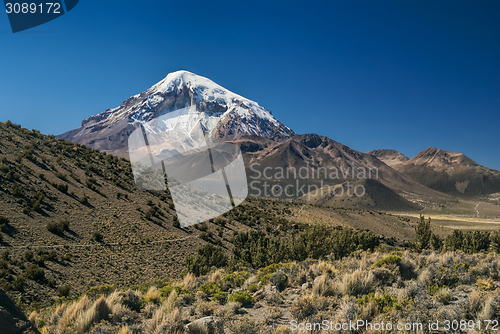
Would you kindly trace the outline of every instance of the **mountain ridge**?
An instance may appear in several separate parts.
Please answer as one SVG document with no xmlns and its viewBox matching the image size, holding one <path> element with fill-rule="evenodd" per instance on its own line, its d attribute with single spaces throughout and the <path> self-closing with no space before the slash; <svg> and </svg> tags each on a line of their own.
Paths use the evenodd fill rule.
<svg viewBox="0 0 500 334">
<path fill-rule="evenodd" d="M 403 174 L 424 185 L 432 189 L 449 194 L 455 195 L 478 196 L 489 195 L 500 192 L 500 172 L 496 170 L 481 165 L 462 153 L 444 150 L 434 147 L 430 147 L 418 153 L 410 159 L 394 163 L 395 157 L 399 152 L 391 150 L 375 150 L 368 152 L 374 155 Z"/>
</svg>

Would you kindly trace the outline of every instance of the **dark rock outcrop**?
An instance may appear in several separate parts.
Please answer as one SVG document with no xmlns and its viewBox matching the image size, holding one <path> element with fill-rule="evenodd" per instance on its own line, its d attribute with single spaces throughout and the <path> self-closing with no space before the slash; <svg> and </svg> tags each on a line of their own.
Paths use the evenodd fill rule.
<svg viewBox="0 0 500 334">
<path fill-rule="evenodd" d="M 5 292 L 3 289 L 0 289 L 0 333 L 5 334 L 41 334 L 35 327 L 27 318 L 23 312 L 12 300 Z"/>
</svg>

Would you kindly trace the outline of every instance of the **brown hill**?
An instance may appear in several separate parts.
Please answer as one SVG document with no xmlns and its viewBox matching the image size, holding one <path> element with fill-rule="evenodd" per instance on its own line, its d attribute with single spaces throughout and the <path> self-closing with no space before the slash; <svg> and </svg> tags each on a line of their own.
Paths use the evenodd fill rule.
<svg viewBox="0 0 500 334">
<path fill-rule="evenodd" d="M 398 171 L 410 177 L 414 180 L 430 188 L 453 195 L 466 195 L 470 196 L 487 195 L 500 192 L 500 172 L 496 170 L 485 167 L 479 164 L 461 153 L 447 151 L 431 147 L 419 153 L 411 159 L 401 164 L 394 166 Z"/>
<path fill-rule="evenodd" d="M 314 134 L 296 135 L 291 139 L 282 143 L 276 143 L 267 139 L 249 138 L 243 138 L 239 140 L 245 153 L 248 168 L 247 173 L 250 189 L 253 183 L 257 187 L 263 187 L 265 180 L 283 189 L 294 184 L 296 189 L 303 185 L 315 185 L 321 188 L 326 185 L 333 186 L 349 180 L 363 180 L 372 179 L 377 181 L 397 196 L 401 196 L 402 201 L 414 203 L 413 209 L 422 207 L 434 207 L 453 199 L 446 195 L 428 188 L 395 170 L 371 154 L 359 152 L 328 138 Z M 306 177 L 302 177 L 297 173 L 301 170 L 309 172 Z M 263 189 L 259 191 L 250 191 L 250 195 L 256 195 L 264 193 Z M 300 197 L 304 195 L 300 192 L 289 198 Z M 284 178 L 279 172 L 284 171 Z M 381 203 L 380 200 L 373 203 Z"/>
<path fill-rule="evenodd" d="M 373 150 L 366 153 L 369 154 L 373 155 L 383 162 L 389 166 L 394 168 L 396 166 L 409 160 L 409 158 L 401 153 L 395 150 L 389 149 L 380 149 L 376 150 Z"/>
<path fill-rule="evenodd" d="M 335 207 L 342 207 L 362 209 L 373 209 L 387 211 L 395 211 L 400 212 L 417 211 L 424 208 L 420 205 L 409 201 L 400 196 L 395 192 L 378 181 L 373 179 L 357 180 L 351 182 L 347 181 L 338 186 L 335 190 L 329 189 L 322 189 L 304 195 L 301 199 L 305 202 L 318 205 L 325 205 Z"/>
</svg>

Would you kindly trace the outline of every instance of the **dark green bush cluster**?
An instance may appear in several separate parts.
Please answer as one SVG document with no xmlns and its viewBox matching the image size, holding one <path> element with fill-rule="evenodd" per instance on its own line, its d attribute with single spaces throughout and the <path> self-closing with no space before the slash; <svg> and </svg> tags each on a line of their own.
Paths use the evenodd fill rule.
<svg viewBox="0 0 500 334">
<path fill-rule="evenodd" d="M 43 191 L 39 190 L 33 195 L 30 201 L 31 208 L 35 211 L 37 211 L 38 212 L 42 210 L 41 205 L 45 196 L 45 194 Z"/>
<path fill-rule="evenodd" d="M 222 292 L 222 289 L 220 285 L 215 282 L 211 281 L 204 283 L 203 284 L 199 286 L 198 290 L 203 292 L 210 296 L 211 296 L 219 292 Z"/>
<path fill-rule="evenodd" d="M 250 273 L 246 271 L 234 271 L 236 272 L 231 272 L 223 276 L 222 281 L 232 287 L 241 287 L 244 283 L 250 276 Z"/>
<path fill-rule="evenodd" d="M 66 174 L 58 171 L 56 172 L 55 173 L 56 177 L 57 177 L 62 180 L 66 181 L 67 179 L 67 178 Z"/>
<path fill-rule="evenodd" d="M 163 214 L 159 208 L 157 206 L 153 205 L 146 211 L 145 216 L 146 219 L 151 220 L 153 216 L 154 217 L 158 218 L 163 215 Z"/>
<path fill-rule="evenodd" d="M 364 250 L 373 249 L 379 245 L 379 239 L 375 234 L 369 231 L 359 231 L 345 227 L 311 226 L 295 235 L 287 237 L 269 235 L 262 231 L 256 231 L 236 233 L 232 240 L 234 245 L 233 250 L 232 264 L 238 263 L 256 268 L 264 267 L 273 263 L 293 261 L 302 261 L 308 258 L 318 259 L 326 256 L 332 254 L 336 259 L 340 259 L 348 255 L 357 250 Z"/>
<path fill-rule="evenodd" d="M 61 297 L 68 297 L 70 294 L 72 287 L 70 284 L 63 284 L 57 288 L 57 294 Z"/>
<path fill-rule="evenodd" d="M 47 250 L 43 248 L 38 248 L 35 253 L 42 261 L 56 261 L 57 259 L 57 252 L 55 249 Z"/>
<path fill-rule="evenodd" d="M 496 252 L 500 252 L 498 241 L 500 234 L 498 231 L 493 232 L 481 231 L 468 231 L 464 232 L 460 230 L 454 230 L 452 234 L 446 237 L 444 241 L 444 249 L 447 251 L 451 251 L 460 250 L 468 254 L 491 250 Z"/>
<path fill-rule="evenodd" d="M 491 232 L 478 230 L 472 231 L 453 230 L 452 234 L 443 239 L 431 231 L 431 220 L 430 218 L 426 221 L 422 215 L 416 229 L 416 238 L 414 248 L 419 251 L 430 248 L 434 250 L 454 251 L 459 250 L 470 254 L 474 253 L 491 251 L 500 253 L 500 231 L 495 231 Z"/>
<path fill-rule="evenodd" d="M 210 244 L 206 244 L 206 245 L 198 249 L 196 257 L 190 256 L 186 258 L 186 263 L 187 271 L 192 273 L 197 276 L 204 275 L 208 273 L 212 267 L 220 268 L 226 266 L 228 259 L 222 248 L 214 246 Z"/>
<path fill-rule="evenodd" d="M 9 225 L 10 222 L 8 218 L 0 214 L 0 231 L 5 233 L 6 232 L 7 232 Z M 0 235 L 1 237 L 1 233 Z"/>
<path fill-rule="evenodd" d="M 63 193 L 67 193 L 68 189 L 68 185 L 66 184 L 61 183 L 61 184 L 55 182 L 51 184 L 53 185 L 52 186 L 57 189 L 61 192 Z"/>
</svg>

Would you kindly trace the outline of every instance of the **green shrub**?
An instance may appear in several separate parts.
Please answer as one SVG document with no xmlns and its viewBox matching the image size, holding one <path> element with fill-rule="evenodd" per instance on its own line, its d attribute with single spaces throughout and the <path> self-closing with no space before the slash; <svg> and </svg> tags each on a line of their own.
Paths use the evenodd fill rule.
<svg viewBox="0 0 500 334">
<path fill-rule="evenodd" d="M 57 294 L 61 297 L 68 297 L 70 293 L 72 288 L 70 284 L 66 284 L 59 286 L 57 289 Z"/>
<path fill-rule="evenodd" d="M 0 225 L 4 225 L 9 224 L 9 219 L 6 217 L 0 214 Z"/>
<path fill-rule="evenodd" d="M 195 257 L 190 256 L 186 258 L 186 262 L 187 272 L 190 272 L 197 276 L 204 275 L 208 273 L 212 267 L 220 268 L 225 266 L 228 260 L 227 256 L 222 248 L 208 244 L 198 249 L 197 254 Z"/>
<path fill-rule="evenodd" d="M 429 248 L 431 240 L 432 235 L 431 224 L 431 220 L 429 217 L 428 221 L 425 221 L 425 218 L 421 215 L 420 214 L 420 219 L 418 224 L 415 228 L 416 238 L 416 243 L 418 250 L 421 250 Z"/>
<path fill-rule="evenodd" d="M 253 283 L 254 284 L 250 284 L 247 289 L 250 293 L 254 293 L 255 292 L 259 289 L 257 284 Z"/>
<path fill-rule="evenodd" d="M 372 292 L 357 299 L 357 305 L 362 306 L 367 305 L 370 301 L 374 301 L 378 308 L 379 312 L 386 314 L 392 311 L 397 311 L 401 309 L 397 296 L 393 296 L 385 292 L 380 296 L 375 296 Z"/>
<path fill-rule="evenodd" d="M 263 285 L 267 283 L 272 275 L 274 273 L 283 267 L 283 264 L 279 263 L 275 263 L 260 269 L 259 270 L 256 277 L 258 282 L 259 280 L 262 285 Z"/>
<path fill-rule="evenodd" d="M 400 262 L 402 260 L 400 256 L 394 255 L 390 255 L 382 259 L 380 259 L 373 265 L 376 267 L 380 267 L 386 264 L 396 264 Z"/>
<path fill-rule="evenodd" d="M 88 201 L 88 197 L 85 195 L 83 195 L 83 196 L 79 198 L 79 201 L 80 203 L 85 205 L 89 203 Z"/>
<path fill-rule="evenodd" d="M 98 231 L 96 231 L 92 232 L 92 234 L 91 239 L 97 242 L 102 242 L 103 238 L 103 237 L 102 233 Z"/>
<path fill-rule="evenodd" d="M 241 287 L 248 277 L 250 277 L 250 273 L 246 271 L 240 271 L 238 272 L 234 272 L 227 274 L 223 276 L 222 281 L 229 284 L 233 287 Z"/>
<path fill-rule="evenodd" d="M 51 232 L 51 233 L 58 234 L 60 235 L 64 233 L 65 230 L 69 230 L 70 222 L 67 220 L 62 220 L 58 222 L 52 222 L 46 225 L 47 230 Z"/>
<path fill-rule="evenodd" d="M 427 287 L 427 289 L 428 293 L 432 295 L 436 294 L 439 290 L 446 288 L 449 288 L 446 285 L 440 286 L 436 284 L 437 285 L 431 285 Z"/>
<path fill-rule="evenodd" d="M 170 295 L 171 291 L 176 290 L 177 294 L 178 295 L 187 294 L 191 294 L 191 291 L 183 289 L 182 286 L 172 286 L 169 284 L 159 289 L 159 291 L 162 297 L 166 298 Z"/>
<path fill-rule="evenodd" d="M 9 222 L 10 222 L 8 218 L 2 215 L 0 215 L 0 231 L 5 233 L 6 232 L 7 232 L 9 226 Z"/>
<path fill-rule="evenodd" d="M 60 184 L 53 182 L 55 183 L 52 183 L 53 186 L 61 192 L 63 193 L 67 193 L 68 189 L 68 185 L 66 184 Z"/>
<path fill-rule="evenodd" d="M 495 286 L 493 279 L 491 277 L 487 279 L 477 279 L 476 284 L 478 287 L 480 289 L 486 291 L 494 290 Z"/>
<path fill-rule="evenodd" d="M 26 285 L 26 281 L 24 277 L 22 276 L 17 276 L 12 284 L 13 288 L 16 290 L 21 292 L 24 291 L 25 285 Z"/>
<path fill-rule="evenodd" d="M 369 231 L 359 231 L 345 227 L 334 227 L 322 225 L 308 226 L 296 233 L 290 233 L 288 237 L 273 233 L 273 229 L 269 228 L 267 233 L 261 230 L 255 231 L 235 233 L 232 240 L 233 263 L 238 263 L 244 266 L 250 266 L 254 268 L 260 268 L 283 261 L 302 261 L 308 258 L 318 259 L 332 254 L 336 259 L 340 259 L 357 250 L 364 250 L 373 249 L 379 245 L 379 239 L 375 234 Z M 287 231 L 290 223 L 284 219 L 279 221 L 283 230 Z"/>
<path fill-rule="evenodd" d="M 67 178 L 66 174 L 59 172 L 55 172 L 56 177 L 60 178 L 62 180 L 66 181 L 67 179 Z"/>
<path fill-rule="evenodd" d="M 211 300 L 220 303 L 218 304 L 223 304 L 225 303 L 227 299 L 227 295 L 229 295 L 225 292 L 221 292 L 223 291 L 215 293 L 211 299 Z"/>
<path fill-rule="evenodd" d="M 218 293 L 222 292 L 221 286 L 218 284 L 212 281 L 208 282 L 207 282 L 199 286 L 198 291 L 201 291 L 205 293 L 210 296 L 215 294 Z"/>
<path fill-rule="evenodd" d="M 27 278 L 32 279 L 36 281 L 39 281 L 45 278 L 45 274 L 44 270 L 38 267 L 37 265 L 33 264 L 29 264 L 25 269 L 23 275 Z"/>
<path fill-rule="evenodd" d="M 230 295 L 229 294 L 228 302 L 238 302 L 242 304 L 243 305 L 248 305 L 253 303 L 253 297 L 245 290 L 241 291 L 236 291 Z"/>
</svg>

